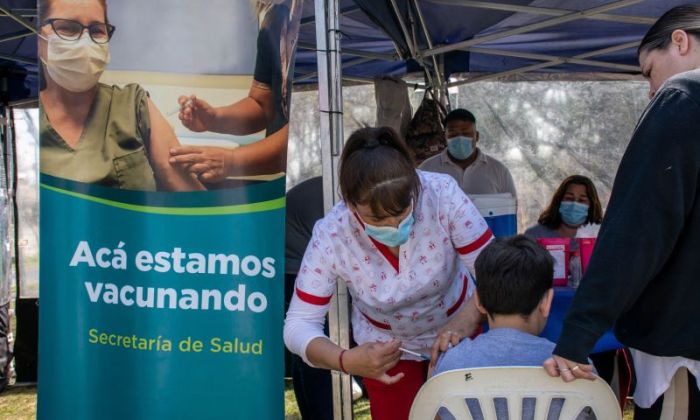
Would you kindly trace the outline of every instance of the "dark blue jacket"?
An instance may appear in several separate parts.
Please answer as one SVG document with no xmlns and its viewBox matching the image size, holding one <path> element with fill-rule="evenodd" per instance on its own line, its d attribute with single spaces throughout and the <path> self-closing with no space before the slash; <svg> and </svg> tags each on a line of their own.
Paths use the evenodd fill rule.
<svg viewBox="0 0 700 420">
<path fill-rule="evenodd" d="M 599 337 L 614 324 L 617 338 L 627 346 L 658 356 L 680 356 L 700 361 L 700 69 L 672 77 L 656 95 L 640 119 L 618 169 L 610 201 L 590 263 L 564 323 L 564 328 L 554 353 L 568 359 L 583 363 Z"/>
</svg>

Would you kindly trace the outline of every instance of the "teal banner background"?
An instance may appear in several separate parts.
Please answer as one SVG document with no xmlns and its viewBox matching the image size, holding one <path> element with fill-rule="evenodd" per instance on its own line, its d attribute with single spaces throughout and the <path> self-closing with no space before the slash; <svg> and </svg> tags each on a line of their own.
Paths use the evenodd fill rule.
<svg viewBox="0 0 700 420">
<path fill-rule="evenodd" d="M 230 190 L 181 193 L 123 191 L 41 175 L 41 213 L 39 419 L 158 419 L 283 418 L 283 345 L 282 340 L 284 252 L 284 179 Z M 105 302 L 106 283 L 111 283 L 121 290 L 125 286 L 175 289 L 180 299 L 182 289 L 221 291 L 221 295 L 245 286 L 245 310 L 215 310 L 167 308 L 146 308 Z M 274 259 L 274 275 L 261 268 L 261 274 L 245 275 L 256 271 L 254 259 L 237 275 L 230 273 L 199 274 L 137 270 L 135 262 L 138 251 L 172 253 L 175 247 L 186 253 L 237 255 L 242 262 L 246 256 Z M 87 241 L 93 256 L 103 247 L 112 253 L 103 261 L 111 261 L 119 244 L 126 255 L 126 269 L 91 267 L 85 262 L 69 266 L 81 241 Z M 134 349 L 133 336 L 152 341 L 150 350 Z M 118 335 L 129 338 L 129 345 L 115 345 Z M 240 343 L 254 344 L 245 355 L 241 350 Z M 260 293 L 267 299 L 266 308 L 258 313 L 261 305 Z M 171 351 L 163 351 L 165 339 L 171 342 Z M 226 342 L 238 347 L 224 353 Z M 200 351 L 194 351 L 194 340 L 201 342 Z M 189 351 L 180 345 L 189 338 Z M 92 290 L 97 302 L 92 302 L 88 289 Z M 98 282 L 104 285 L 97 298 Z M 127 298 L 136 298 L 136 293 L 126 293 Z M 211 342 L 219 337 L 219 347 Z M 183 258 L 183 268 L 190 259 Z M 249 306 L 251 293 L 255 298 Z"/>
</svg>

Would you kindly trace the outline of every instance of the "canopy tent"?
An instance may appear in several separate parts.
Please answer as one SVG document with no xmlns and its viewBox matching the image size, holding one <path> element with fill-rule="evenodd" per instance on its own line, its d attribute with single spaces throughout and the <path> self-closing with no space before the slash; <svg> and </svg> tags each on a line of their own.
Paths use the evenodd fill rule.
<svg viewBox="0 0 700 420">
<path fill-rule="evenodd" d="M 36 100 L 38 93 L 38 84 L 37 47 L 35 27 L 37 19 L 37 8 L 35 0 L 1 0 L 0 5 L 0 82 L 0 104 L 18 105 L 27 100 Z"/>
<path fill-rule="evenodd" d="M 689 2 L 685 0 L 594 0 L 583 2 L 572 0 L 509 0 L 487 1 L 465 0 L 339 0 L 343 79 L 367 82 L 377 75 L 403 75 L 428 69 L 426 81 L 438 86 L 454 74 L 471 74 L 467 79 L 450 81 L 447 86 L 529 72 L 606 73 L 621 74 L 637 73 L 636 45 L 653 21 L 670 7 Z M 35 30 L 37 19 L 36 0 L 1 0 L 0 5 L 0 76 L 11 75 L 12 79 L 6 99 L 12 103 L 36 99 L 39 86 Z M 306 1 L 297 57 L 295 83 L 317 82 L 315 18 L 317 14 L 312 1 Z"/>
<path fill-rule="evenodd" d="M 439 85 L 455 73 L 471 74 L 465 79 L 448 82 L 447 86 L 529 72 L 604 73 L 622 74 L 639 73 L 636 52 L 638 42 L 657 17 L 670 8 L 688 2 L 683 0 L 598 0 L 583 2 L 572 0 L 509 0 L 489 1 L 457 0 L 389 0 L 380 2 L 369 0 L 339 0 L 339 30 L 341 35 L 342 71 L 344 80 L 367 81 L 378 75 L 403 75 L 423 69 L 427 70 L 426 82 Z M 296 83 L 316 81 L 316 33 L 313 23 L 318 15 L 311 2 L 306 2 L 296 64 Z"/>
</svg>

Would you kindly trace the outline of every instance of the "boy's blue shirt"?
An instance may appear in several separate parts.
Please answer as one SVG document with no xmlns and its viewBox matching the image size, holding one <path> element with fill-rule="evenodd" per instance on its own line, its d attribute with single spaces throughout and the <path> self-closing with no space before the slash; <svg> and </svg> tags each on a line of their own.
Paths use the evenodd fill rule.
<svg viewBox="0 0 700 420">
<path fill-rule="evenodd" d="M 545 338 L 540 337 L 512 328 L 495 328 L 472 339 L 466 339 L 442 355 L 437 363 L 434 374 L 450 370 L 466 368 L 507 366 L 541 366 L 544 361 L 552 355 L 555 344 Z"/>
</svg>

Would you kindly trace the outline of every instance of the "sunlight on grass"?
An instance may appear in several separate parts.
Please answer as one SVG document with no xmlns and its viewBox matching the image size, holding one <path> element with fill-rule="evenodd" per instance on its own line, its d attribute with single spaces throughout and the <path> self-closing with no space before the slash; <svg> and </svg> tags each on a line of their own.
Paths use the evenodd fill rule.
<svg viewBox="0 0 700 420">
<path fill-rule="evenodd" d="M 301 418 L 291 383 L 288 379 L 285 383 L 285 420 L 301 420 Z M 364 397 L 353 403 L 354 420 L 371 420 L 369 400 Z"/>
<path fill-rule="evenodd" d="M 11 387 L 0 394 L 0 419 L 25 420 L 31 420 L 35 418 L 36 414 L 36 387 Z M 301 418 L 291 384 L 291 381 L 286 381 L 285 392 L 285 420 L 301 420 Z M 353 407 L 354 417 L 355 420 L 371 420 L 369 400 L 364 397 L 354 403 Z M 625 410 L 623 420 L 633 420 L 633 404 L 629 402 Z"/>
<path fill-rule="evenodd" d="M 36 387 L 12 387 L 0 393 L 0 419 L 27 420 L 34 419 L 36 414 Z"/>
</svg>

